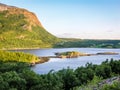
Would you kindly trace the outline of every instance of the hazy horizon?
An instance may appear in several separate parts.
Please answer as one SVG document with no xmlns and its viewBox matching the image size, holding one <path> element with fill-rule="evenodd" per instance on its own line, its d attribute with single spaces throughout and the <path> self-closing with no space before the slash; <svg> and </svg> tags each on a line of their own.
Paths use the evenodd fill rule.
<svg viewBox="0 0 120 90">
<path fill-rule="evenodd" d="M 119 10 L 120 6 L 120 0 L 58 0 L 36 0 L 32 1 L 28 0 L 5 0 L 0 0 L 0 3 L 3 3 L 9 5 L 16 6 L 22 8 L 24 8 L 30 11 L 35 13 L 40 21 L 47 31 L 59 37 L 68 38 L 72 38 L 91 39 L 119 39 L 120 41 L 120 14 Z"/>
</svg>

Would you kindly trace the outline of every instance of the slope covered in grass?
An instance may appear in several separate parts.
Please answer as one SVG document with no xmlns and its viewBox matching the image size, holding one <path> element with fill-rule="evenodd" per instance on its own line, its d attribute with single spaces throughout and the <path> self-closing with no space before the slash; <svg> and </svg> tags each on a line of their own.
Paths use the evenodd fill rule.
<svg viewBox="0 0 120 90">
<path fill-rule="evenodd" d="M 59 41 L 59 39 L 48 32 L 46 31 L 37 18 L 35 14 L 24 9 L 16 8 L 18 7 L 8 6 L 3 4 L 3 5 L 0 4 L 0 35 L 0 49 L 7 49 L 24 48 L 37 48 L 50 47 L 54 44 Z M 5 11 L 3 7 L 7 7 L 6 8 Z M 2 7 L 3 9 L 1 9 Z"/>
</svg>

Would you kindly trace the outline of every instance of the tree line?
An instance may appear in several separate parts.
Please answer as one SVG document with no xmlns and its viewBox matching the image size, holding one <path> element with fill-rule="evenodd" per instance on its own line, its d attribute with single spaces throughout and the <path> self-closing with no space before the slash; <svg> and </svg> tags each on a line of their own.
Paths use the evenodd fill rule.
<svg viewBox="0 0 120 90">
<path fill-rule="evenodd" d="M 92 40 L 82 39 L 84 40 L 80 39 L 68 39 L 62 38 L 62 42 L 60 42 L 54 45 L 54 47 L 61 48 L 62 47 L 66 47 L 64 48 L 68 47 L 66 48 L 71 47 L 69 48 L 74 47 L 84 47 L 97 48 L 120 48 L 120 40 Z"/>
</svg>

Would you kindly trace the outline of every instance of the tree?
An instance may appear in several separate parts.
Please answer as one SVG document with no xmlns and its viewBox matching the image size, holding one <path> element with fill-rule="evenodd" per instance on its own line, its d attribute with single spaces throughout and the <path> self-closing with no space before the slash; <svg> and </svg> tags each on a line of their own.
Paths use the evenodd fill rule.
<svg viewBox="0 0 120 90">
<path fill-rule="evenodd" d="M 95 70 L 96 76 L 103 77 L 104 79 L 107 78 L 111 77 L 111 72 L 112 74 L 111 67 L 108 65 L 99 65 L 101 66 L 97 66 Z"/>
<path fill-rule="evenodd" d="M 93 79 L 94 75 L 94 73 L 92 69 L 90 68 L 80 67 L 76 69 L 75 72 L 76 76 L 79 80 L 79 85 L 84 84 L 85 84 L 89 81 Z"/>
<path fill-rule="evenodd" d="M 0 74 L 0 90 L 8 90 L 9 89 L 9 85 L 8 82 L 4 81 L 4 79 Z"/>
<path fill-rule="evenodd" d="M 20 77 L 25 79 L 26 83 L 27 90 L 28 90 L 32 87 L 39 84 L 39 75 L 38 75 L 34 72 L 33 71 L 24 69 L 20 75 Z"/>
<path fill-rule="evenodd" d="M 113 73 L 118 74 L 120 74 L 120 60 L 114 60 L 113 62 L 113 59 L 111 59 L 110 64 L 111 68 Z"/>
<path fill-rule="evenodd" d="M 25 79 L 21 78 L 15 71 L 11 71 L 9 72 L 4 73 L 0 76 L 2 76 L 4 81 L 8 83 L 9 90 L 11 88 L 16 88 L 18 90 L 25 90 L 26 88 L 26 83 Z"/>
<path fill-rule="evenodd" d="M 68 68 L 66 69 L 60 70 L 58 73 L 58 74 L 61 78 L 63 83 L 63 89 L 65 90 L 69 90 L 74 88 L 74 87 L 78 85 L 78 79 L 75 74 L 73 70 L 74 69 L 70 69 Z"/>
</svg>

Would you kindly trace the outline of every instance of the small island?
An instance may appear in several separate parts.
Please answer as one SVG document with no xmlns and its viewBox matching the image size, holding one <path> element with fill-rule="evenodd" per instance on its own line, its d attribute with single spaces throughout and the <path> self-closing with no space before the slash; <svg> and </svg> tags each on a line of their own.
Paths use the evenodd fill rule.
<svg viewBox="0 0 120 90">
<path fill-rule="evenodd" d="M 99 53 L 95 54 L 97 55 L 118 55 L 120 53 L 112 52 L 101 52 Z"/>
<path fill-rule="evenodd" d="M 75 58 L 81 56 L 88 56 L 88 54 L 83 53 L 75 51 L 70 51 L 66 52 L 58 53 L 59 52 L 55 53 L 55 54 L 57 58 Z"/>
<path fill-rule="evenodd" d="M 54 58 L 54 57 L 57 58 L 76 58 L 80 56 L 87 56 L 100 55 L 118 55 L 120 53 L 112 52 L 102 52 L 94 54 L 88 54 L 75 51 L 66 51 L 68 52 L 64 52 L 58 53 L 60 52 L 55 53 L 56 56 L 51 57 Z"/>
</svg>

